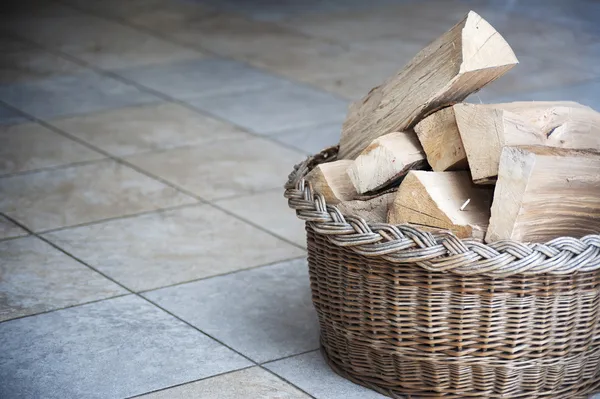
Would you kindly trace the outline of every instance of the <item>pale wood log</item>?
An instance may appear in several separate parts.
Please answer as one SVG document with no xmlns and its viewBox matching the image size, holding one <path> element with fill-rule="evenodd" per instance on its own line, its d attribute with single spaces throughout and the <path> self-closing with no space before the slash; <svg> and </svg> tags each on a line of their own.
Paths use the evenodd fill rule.
<svg viewBox="0 0 600 399">
<path fill-rule="evenodd" d="M 375 191 L 390 184 L 406 175 L 410 169 L 417 169 L 426 167 L 425 155 L 414 132 L 395 132 L 377 138 L 363 151 L 349 167 L 347 172 L 354 186 L 359 194 Z"/>
<path fill-rule="evenodd" d="M 317 166 L 306 176 L 305 180 L 311 183 L 313 190 L 322 195 L 328 204 L 336 204 L 343 201 L 350 201 L 357 197 L 357 193 L 346 171 L 353 161 L 347 160 L 339 160 L 332 162 L 324 163 Z"/>
<path fill-rule="evenodd" d="M 436 112 L 424 119 L 416 125 L 414 129 L 427 157 L 427 161 L 434 171 L 459 170 L 466 170 L 468 167 L 467 158 L 457 126 L 453 107 L 448 107 Z"/>
<path fill-rule="evenodd" d="M 479 239 L 483 238 L 489 220 L 492 195 L 492 190 L 487 188 L 473 185 L 469 173 L 464 171 L 440 172 L 416 171 L 410 171 L 401 184 L 388 213 L 388 222 L 392 224 L 408 223 L 431 228 L 449 230 L 460 238 L 474 237 Z M 471 200 L 462 211 L 461 208 L 467 200 Z"/>
<path fill-rule="evenodd" d="M 387 213 L 390 205 L 393 201 L 395 197 L 395 193 L 388 193 L 366 200 L 358 200 L 341 202 L 335 206 L 346 216 L 353 216 L 360 217 L 371 223 L 385 223 L 387 219 Z"/>
<path fill-rule="evenodd" d="M 516 102 L 499 104 L 458 104 L 453 106 L 457 126 L 465 151 L 474 182 L 485 184 L 496 181 L 501 150 L 505 146 L 540 145 L 565 148 L 586 149 L 600 149 L 600 114 L 589 107 L 573 102 Z"/>
<path fill-rule="evenodd" d="M 486 241 L 491 242 L 504 239 L 510 239 L 526 242 L 545 242 L 557 237 L 568 236 L 579 238 L 588 234 L 600 234 L 600 154 L 593 152 L 539 146 L 541 147 L 505 147 L 501 154 L 499 171 Z"/>
<path fill-rule="evenodd" d="M 513 51 L 500 34 L 486 21 L 472 10 L 464 19 L 424 49 L 400 71 L 381 85 L 371 90 L 365 98 L 351 106 L 343 126 L 338 157 L 342 159 L 353 159 L 376 138 L 389 133 L 408 130 L 428 114 L 444 106 L 460 101 L 502 75 L 518 63 Z"/>
</svg>

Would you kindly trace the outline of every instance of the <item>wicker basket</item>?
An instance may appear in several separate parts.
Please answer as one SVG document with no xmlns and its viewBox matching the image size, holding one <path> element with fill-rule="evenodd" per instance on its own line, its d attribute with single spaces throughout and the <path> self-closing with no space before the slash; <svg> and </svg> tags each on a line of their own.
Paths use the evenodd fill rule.
<svg viewBox="0 0 600 399">
<path fill-rule="evenodd" d="M 543 244 L 526 244 L 507 240 L 487 245 L 471 240 L 460 240 L 450 235 L 435 236 L 411 227 L 367 223 L 364 219 L 342 215 L 336 207 L 328 205 L 303 179 L 316 164 L 336 160 L 337 147 L 331 147 L 295 167 L 286 186 L 285 195 L 298 217 L 306 221 L 309 265 L 313 302 L 319 317 L 323 354 L 333 369 L 346 378 L 394 398 L 522 398 L 585 399 L 600 388 L 600 234 L 579 239 L 562 238 Z"/>
</svg>

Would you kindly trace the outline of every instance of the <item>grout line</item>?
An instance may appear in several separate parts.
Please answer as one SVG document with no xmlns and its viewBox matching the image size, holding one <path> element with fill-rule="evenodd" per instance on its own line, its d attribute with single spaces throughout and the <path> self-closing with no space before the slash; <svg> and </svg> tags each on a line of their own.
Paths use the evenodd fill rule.
<svg viewBox="0 0 600 399">
<path fill-rule="evenodd" d="M 39 173 L 56 171 L 69 168 L 74 167 L 84 166 L 108 160 L 103 154 L 103 158 L 74 162 L 58 165 L 43 167 L 35 169 L 9 173 L 0 175 L 0 179 L 16 177 L 24 176 Z"/>
<path fill-rule="evenodd" d="M 135 292 L 111 277 L 92 266 L 88 263 L 70 253 L 44 237 L 38 235 L 23 225 L 6 215 L 2 214 L 6 218 L 25 230 L 29 231 L 30 233 L 53 247 L 68 256 L 91 269 L 119 286 L 125 290 L 130 294 L 132 294 L 166 313 L 204 335 L 239 355 L 253 364 L 274 375 L 276 374 L 262 366 L 251 358 L 236 350 L 222 341 L 203 331 L 197 327 L 163 307 L 142 295 Z M 279 376 L 278 377 L 292 385 L 306 394 L 310 396 L 311 395 L 300 388 Z M 105 298 L 93 302 L 98 302 L 106 300 L 111 298 Z M 36 316 L 37 314 L 20 317 L 22 318 Z M 56 309 L 45 313 L 49 313 L 62 309 Z M 1 321 L 0 325 L 6 322 L 11 320 Z M 74 307 L 79 305 L 69 306 Z M 126 294 L 121 295 L 122 296 L 126 296 Z"/>
<path fill-rule="evenodd" d="M 207 204 L 203 202 L 197 202 L 193 203 L 183 204 L 170 207 L 167 207 L 135 213 L 101 219 L 93 221 L 50 229 L 35 232 L 40 235 L 53 233 L 83 227 L 91 226 L 119 220 L 125 220 L 142 216 L 154 214 L 159 214 L 163 213 L 200 205 L 206 206 Z"/>
<path fill-rule="evenodd" d="M 27 314 L 0 321 L 0 325 L 1 324 L 16 320 L 23 319 L 55 312 L 65 310 L 76 307 L 92 304 L 104 301 L 118 298 L 131 295 L 128 291 L 127 293 L 119 294 L 112 296 L 88 301 L 51 309 L 39 312 L 32 314 Z"/>
<path fill-rule="evenodd" d="M 149 394 L 156 393 L 164 391 L 186 385 L 195 383 L 217 377 L 223 376 L 256 367 L 258 367 L 254 365 L 250 365 L 245 367 L 216 374 L 185 382 L 154 390 L 146 392 L 132 396 L 126 397 L 126 399 L 133 399 L 141 397 Z"/>
<path fill-rule="evenodd" d="M 299 249 L 305 250 L 305 248 L 292 241 L 277 234 L 259 225 L 239 216 L 228 210 L 180 186 L 147 171 L 119 157 L 117 157 L 91 144 L 84 141 L 77 137 L 54 126 L 54 125 L 27 113 L 1 100 L 0 104 L 4 105 L 8 108 L 12 109 L 32 119 L 41 125 L 46 127 L 85 146 L 102 154 L 120 164 L 128 167 L 136 171 L 141 174 L 158 181 L 165 185 L 174 189 L 202 203 L 210 206 L 260 230 Z"/>
<path fill-rule="evenodd" d="M 279 77 L 292 83 L 318 90 L 328 93 L 337 98 L 346 102 L 353 101 L 344 97 L 339 94 L 300 80 L 295 79 L 288 76 L 264 67 L 255 65 L 244 59 L 236 58 L 229 54 L 222 54 L 199 45 L 193 45 L 176 40 L 169 36 L 145 26 L 133 24 L 126 19 L 114 14 L 104 13 L 94 10 L 88 10 L 63 0 L 53 0 L 54 2 L 75 10 L 81 13 L 90 15 L 100 19 L 106 20 L 148 35 L 161 40 L 189 50 L 200 52 L 210 56 L 233 60 L 249 67 L 263 71 L 275 76 Z M 260 21 L 250 18 L 243 14 L 235 13 L 212 8 L 211 13 L 233 15 L 254 23 L 274 26 L 281 29 L 309 40 L 321 42 L 328 45 L 337 46 L 346 51 L 352 51 L 352 47 L 344 43 L 329 39 L 310 35 L 303 32 L 292 29 L 288 29 L 278 23 L 265 21 Z M 214 16 L 210 15 L 205 18 L 209 19 Z"/>
<path fill-rule="evenodd" d="M 298 356 L 304 355 L 310 353 L 319 351 L 320 350 L 317 346 L 317 348 L 294 354 L 286 356 L 276 359 L 270 360 L 263 362 L 260 363 L 261 367 L 269 364 L 272 363 Z"/>
<path fill-rule="evenodd" d="M 251 362 L 253 365 L 257 366 L 273 375 L 274 375 L 301 391 L 312 398 L 316 399 L 306 391 L 282 377 L 267 369 L 249 357 L 238 351 L 210 334 L 207 333 L 202 330 L 159 305 L 155 302 L 143 296 L 139 295 L 138 296 L 144 299 L 151 304 L 196 330 L 215 341 L 222 345 L 226 347 L 240 356 Z"/>
<path fill-rule="evenodd" d="M 270 267 L 282 263 L 306 259 L 306 256 L 298 256 L 300 257 L 295 257 L 283 259 L 263 264 L 241 269 L 235 270 L 228 272 L 217 274 L 212 275 L 184 281 L 155 288 L 144 290 L 137 291 L 137 293 L 141 295 L 160 290 L 179 286 L 184 285 L 189 283 L 193 283 L 219 277 L 223 277 L 257 269 Z"/>
<path fill-rule="evenodd" d="M 111 78 L 129 86 L 135 87 L 142 92 L 152 95 L 162 101 L 179 105 L 200 115 L 214 119 L 239 129 L 256 138 L 261 138 L 298 153 L 304 156 L 304 152 L 289 144 L 277 140 L 272 137 L 276 132 L 269 134 L 262 134 L 251 129 L 235 123 L 224 118 L 201 109 L 195 107 L 184 100 L 177 99 L 166 94 L 124 77 L 113 71 L 100 68 L 94 65 L 63 52 L 57 49 L 46 47 L 27 38 L 22 37 L 7 31 L 1 31 L 1 33 L 32 45 L 43 50 L 69 60 L 94 72 L 100 75 Z M 231 58 L 223 57 L 219 57 L 223 59 L 229 59 L 254 69 L 264 71 L 260 69 Z M 41 118 L 34 117 L 33 115 L 25 114 L 25 116 L 34 121 L 39 121 Z M 2 104 L 10 105 L 13 110 L 23 111 L 2 100 Z M 121 109 L 133 106 L 131 105 L 113 109 Z M 287 79 L 294 85 L 299 83 Z M 66 118 L 79 116 L 81 115 L 71 115 Z M 148 104 L 137 104 L 134 106 L 142 106 Z M 320 125 L 311 126 L 306 128 L 309 129 Z M 344 102 L 348 103 L 349 99 L 343 99 Z M 53 119 L 64 119 L 61 116 Z M 266 86 L 265 88 L 255 90 L 257 91 L 265 90 Z"/>
</svg>

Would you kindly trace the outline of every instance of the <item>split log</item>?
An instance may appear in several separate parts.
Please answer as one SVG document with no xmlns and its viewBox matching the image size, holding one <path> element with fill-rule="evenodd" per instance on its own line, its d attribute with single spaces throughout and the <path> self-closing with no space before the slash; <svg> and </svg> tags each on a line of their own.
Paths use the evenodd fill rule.
<svg viewBox="0 0 600 399">
<path fill-rule="evenodd" d="M 415 134 L 411 132 L 397 132 L 382 136 L 374 140 L 356 159 L 349 167 L 347 172 L 354 186 L 359 194 L 375 191 L 391 184 L 406 175 L 410 169 L 418 169 L 427 167 L 424 153 Z"/>
<path fill-rule="evenodd" d="M 353 159 L 376 138 L 389 133 L 408 130 L 416 125 L 423 117 L 437 109 L 462 100 L 505 73 L 518 63 L 513 51 L 500 34 L 486 21 L 472 10 L 463 20 L 420 52 L 413 60 L 394 76 L 381 85 L 371 90 L 363 100 L 353 104 L 343 125 L 338 156 L 341 159 Z"/>
<path fill-rule="evenodd" d="M 453 107 L 448 107 L 436 112 L 424 119 L 416 125 L 414 129 L 427 157 L 427 161 L 434 171 L 459 170 L 467 170 L 468 166 L 467 157 L 460 136 L 457 125 Z"/>
<path fill-rule="evenodd" d="M 394 224 L 408 223 L 431 228 L 449 230 L 461 239 L 471 237 L 482 239 L 485 234 L 490 215 L 490 208 L 492 197 L 492 190 L 487 188 L 473 185 L 469 173 L 464 171 L 444 172 L 410 171 L 405 178 L 399 188 L 388 213 L 388 222 Z"/>
<path fill-rule="evenodd" d="M 348 201 L 342 202 L 336 205 L 336 206 L 344 216 L 353 216 L 360 217 L 371 223 L 386 223 L 387 215 L 390 204 L 394 201 L 395 193 L 387 193 L 365 201 L 360 200 Z"/>
<path fill-rule="evenodd" d="M 346 171 L 353 161 L 345 160 L 339 160 L 332 162 L 324 163 L 317 166 L 306 176 L 305 180 L 312 184 L 313 190 L 322 195 L 328 204 L 336 204 L 345 201 L 353 200 L 358 195 Z"/>
<path fill-rule="evenodd" d="M 599 234 L 600 227 L 600 154 L 595 152 L 547 147 L 505 147 L 501 153 L 499 173 L 494 196 L 489 227 L 486 237 L 487 243 L 504 239 L 512 239 L 524 242 L 545 242 L 557 237 L 570 236 L 579 238 L 588 234 Z"/>
<path fill-rule="evenodd" d="M 497 177 L 500 155 L 504 146 L 545 145 L 555 147 L 581 149 L 600 149 L 600 114 L 589 107 L 573 102 L 515 102 L 499 104 L 458 104 L 453 107 L 457 126 L 474 182 L 481 184 L 493 183 Z"/>
</svg>

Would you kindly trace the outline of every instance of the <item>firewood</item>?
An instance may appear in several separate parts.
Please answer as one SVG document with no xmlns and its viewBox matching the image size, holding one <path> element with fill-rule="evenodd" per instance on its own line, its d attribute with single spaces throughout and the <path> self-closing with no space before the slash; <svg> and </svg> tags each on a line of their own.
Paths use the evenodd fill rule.
<svg viewBox="0 0 600 399">
<path fill-rule="evenodd" d="M 361 217 L 368 222 L 373 223 L 385 223 L 386 221 L 388 210 L 395 197 L 395 193 L 387 193 L 365 201 L 361 200 L 348 201 L 342 202 L 336 205 L 342 214 L 349 216 Z"/>
<path fill-rule="evenodd" d="M 323 196 L 327 203 L 332 204 L 336 204 L 340 202 L 353 200 L 358 195 L 346 171 L 353 161 L 347 160 L 339 160 L 332 162 L 324 163 L 317 166 L 306 176 L 305 180 L 309 182 L 315 191 Z"/>
<path fill-rule="evenodd" d="M 500 34 L 486 21 L 472 10 L 463 20 L 424 49 L 400 71 L 381 85 L 371 90 L 366 97 L 351 106 L 343 126 L 338 157 L 342 159 L 353 159 L 376 138 L 389 133 L 409 130 L 428 114 L 437 109 L 462 100 L 505 73 L 518 63 L 513 51 Z"/>
<path fill-rule="evenodd" d="M 486 237 L 487 243 L 504 239 L 512 239 L 524 242 L 545 242 L 554 238 L 564 236 L 580 237 L 600 232 L 600 154 L 595 152 L 538 146 L 540 147 L 505 147 L 501 153 L 499 173 L 494 196 L 489 227 Z"/>
<path fill-rule="evenodd" d="M 453 107 L 459 134 L 464 147 L 474 182 L 485 184 L 494 182 L 498 173 L 500 155 L 504 146 L 541 145 L 556 147 L 580 149 L 600 149 L 600 114 L 592 109 L 574 102 L 516 102 L 500 104 L 458 104 Z"/>
<path fill-rule="evenodd" d="M 388 213 L 388 223 L 395 224 L 408 223 L 431 228 L 449 230 L 460 238 L 474 237 L 479 239 L 483 238 L 489 220 L 492 195 L 492 189 L 473 185 L 469 173 L 464 171 L 440 172 L 416 171 L 410 171 L 401 184 Z"/>
<path fill-rule="evenodd" d="M 427 161 L 434 171 L 459 170 L 465 170 L 468 168 L 467 157 L 460 136 L 456 122 L 453 107 L 448 107 L 436 112 L 424 119 L 416 125 L 414 129 L 427 157 Z"/>
<path fill-rule="evenodd" d="M 397 132 L 382 136 L 374 140 L 356 159 L 349 167 L 347 172 L 357 192 L 361 194 L 374 191 L 390 184 L 404 176 L 411 169 L 417 169 L 426 167 L 425 155 L 415 134 L 411 132 Z"/>
</svg>

